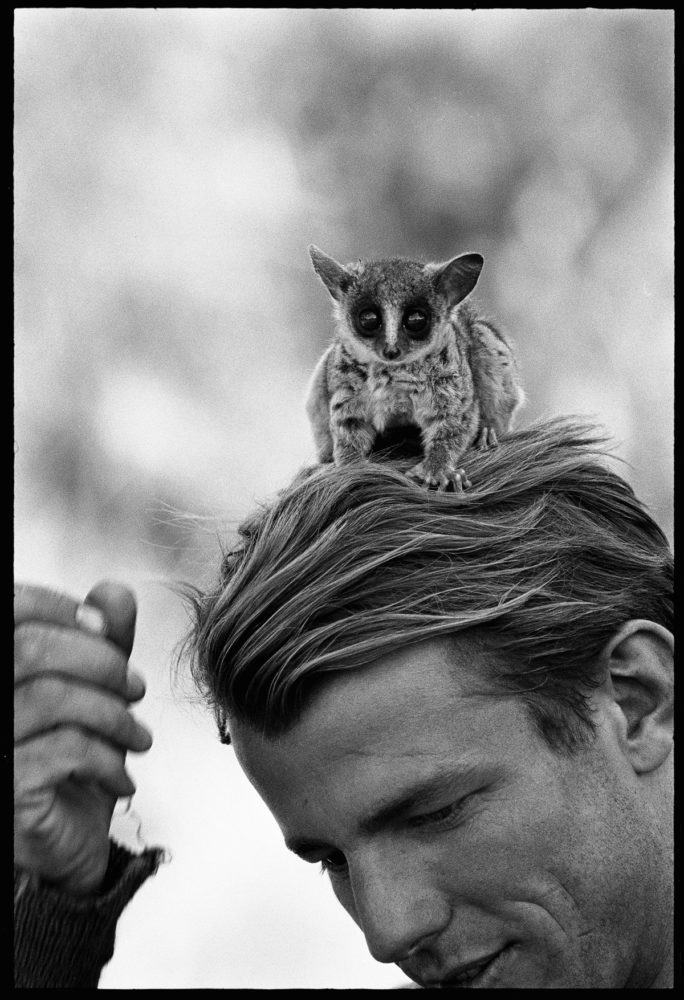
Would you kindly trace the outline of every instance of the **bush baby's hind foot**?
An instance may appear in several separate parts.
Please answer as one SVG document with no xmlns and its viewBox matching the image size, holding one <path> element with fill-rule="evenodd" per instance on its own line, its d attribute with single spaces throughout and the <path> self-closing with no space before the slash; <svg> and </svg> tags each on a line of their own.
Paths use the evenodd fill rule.
<svg viewBox="0 0 684 1000">
<path fill-rule="evenodd" d="M 420 462 L 406 472 L 407 477 L 416 480 L 429 489 L 433 488 L 440 492 L 446 492 L 450 487 L 456 492 L 461 492 L 472 486 L 466 472 L 463 468 L 455 469 L 450 468 L 432 471 L 425 468 L 425 462 Z"/>
</svg>

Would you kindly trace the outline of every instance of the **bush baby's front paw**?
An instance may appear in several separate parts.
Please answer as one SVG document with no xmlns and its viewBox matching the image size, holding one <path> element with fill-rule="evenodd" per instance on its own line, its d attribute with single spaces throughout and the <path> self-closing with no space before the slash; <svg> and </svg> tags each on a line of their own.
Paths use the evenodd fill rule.
<svg viewBox="0 0 684 1000">
<path fill-rule="evenodd" d="M 494 428 L 486 425 L 481 428 L 481 429 L 475 445 L 478 450 L 487 450 L 492 449 L 498 446 L 498 439 Z"/>
</svg>

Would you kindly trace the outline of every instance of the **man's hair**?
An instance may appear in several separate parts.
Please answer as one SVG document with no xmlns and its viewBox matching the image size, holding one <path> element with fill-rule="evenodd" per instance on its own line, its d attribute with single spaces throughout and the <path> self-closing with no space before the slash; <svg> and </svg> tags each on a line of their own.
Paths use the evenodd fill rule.
<svg viewBox="0 0 684 1000">
<path fill-rule="evenodd" d="M 590 695 L 606 674 L 603 651 L 608 640 L 628 620 L 641 617 L 672 628 L 672 559 L 666 538 L 623 479 L 604 464 L 606 438 L 591 425 L 563 417 L 512 433 L 491 451 L 469 451 L 462 459 L 473 485 L 464 492 L 431 492 L 405 477 L 406 461 L 394 458 L 342 466 L 327 464 L 304 469 L 274 500 L 241 525 L 239 546 L 223 555 L 218 583 L 206 592 L 189 591 L 193 623 L 185 645 L 195 682 L 213 708 L 224 742 L 231 742 L 226 723 L 231 715 L 273 737 L 293 726 L 327 675 L 365 667 L 382 656 L 424 640 L 455 636 L 472 641 L 493 692 L 519 694 L 550 747 L 570 752 L 592 736 Z"/>
</svg>

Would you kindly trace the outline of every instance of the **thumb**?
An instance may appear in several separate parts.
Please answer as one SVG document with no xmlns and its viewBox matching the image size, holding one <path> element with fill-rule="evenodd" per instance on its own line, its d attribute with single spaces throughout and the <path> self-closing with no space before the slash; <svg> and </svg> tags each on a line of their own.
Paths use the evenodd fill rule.
<svg viewBox="0 0 684 1000">
<path fill-rule="evenodd" d="M 110 581 L 102 581 L 93 587 L 86 596 L 84 603 L 99 608 L 103 613 L 107 622 L 106 637 L 116 644 L 126 655 L 130 655 L 133 645 L 135 632 L 136 610 L 136 603 L 134 595 L 129 588 L 124 585 Z"/>
</svg>

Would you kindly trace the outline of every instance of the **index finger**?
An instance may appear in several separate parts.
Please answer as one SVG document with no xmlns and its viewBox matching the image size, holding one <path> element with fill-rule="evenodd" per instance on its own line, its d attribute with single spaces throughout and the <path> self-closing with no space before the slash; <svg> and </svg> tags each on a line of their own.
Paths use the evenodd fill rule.
<svg viewBox="0 0 684 1000">
<path fill-rule="evenodd" d="M 93 612 L 89 622 L 84 620 L 81 602 L 61 592 L 40 586 L 18 583 L 15 587 L 14 605 L 15 627 L 27 621 L 40 621 L 75 628 L 82 628 L 93 633 L 105 635 L 106 629 L 106 620 L 100 610 L 89 605 L 88 615 Z"/>
</svg>

